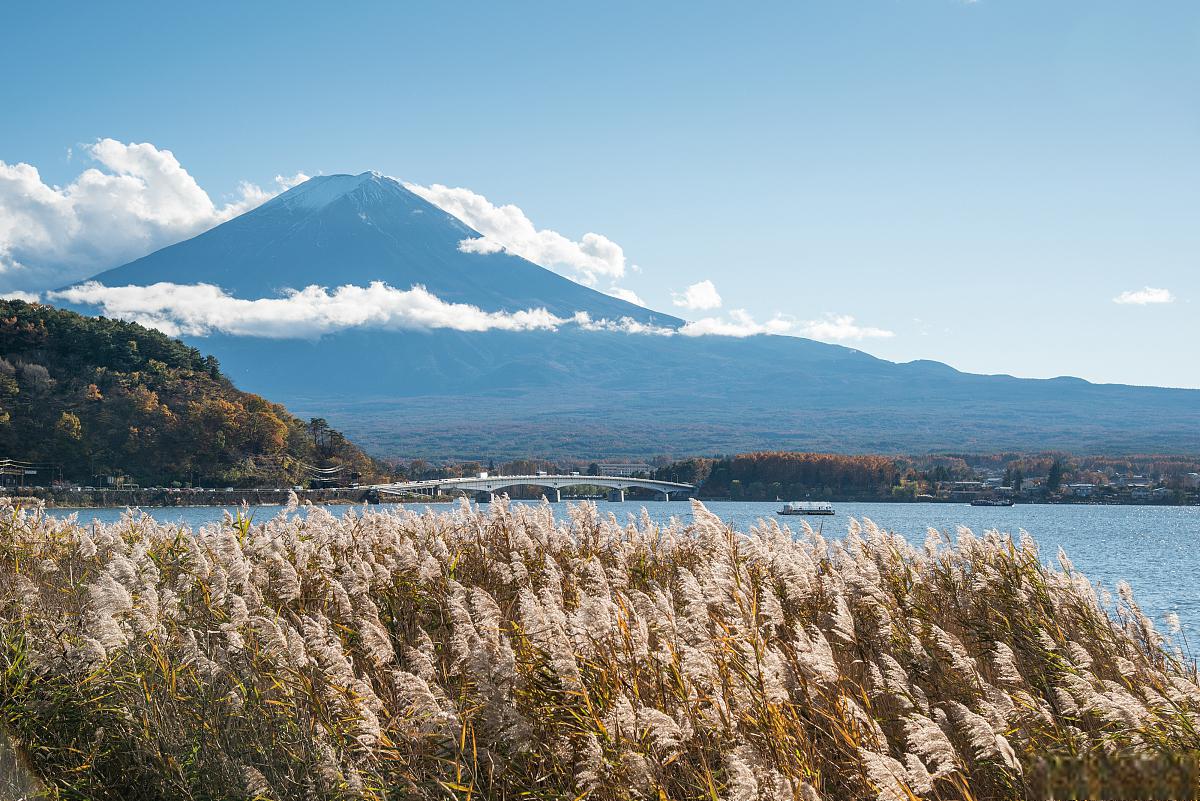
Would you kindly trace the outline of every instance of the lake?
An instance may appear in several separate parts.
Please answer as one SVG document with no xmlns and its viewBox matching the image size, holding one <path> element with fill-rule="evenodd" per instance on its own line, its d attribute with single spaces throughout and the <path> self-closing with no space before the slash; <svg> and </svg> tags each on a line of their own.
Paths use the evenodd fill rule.
<svg viewBox="0 0 1200 801">
<path fill-rule="evenodd" d="M 1200 641 L 1200 507 L 1065 505 L 1030 504 L 1011 507 L 974 507 L 964 504 L 861 503 L 836 503 L 837 516 L 807 518 L 814 528 L 821 527 L 827 536 L 845 532 L 849 517 L 868 518 L 917 544 L 924 543 L 927 526 L 951 531 L 963 524 L 978 533 L 994 528 L 1015 534 L 1023 527 L 1040 544 L 1043 560 L 1052 560 L 1061 545 L 1079 570 L 1111 590 L 1121 579 L 1129 582 L 1144 610 L 1158 621 L 1168 612 L 1177 612 L 1192 643 Z M 687 501 L 599 503 L 600 512 L 615 514 L 620 521 L 646 508 L 654 521 L 667 522 L 672 516 L 688 522 L 692 514 Z M 706 504 L 710 510 L 743 531 L 760 518 L 773 518 L 779 503 L 713 502 Z M 196 526 L 221 518 L 223 507 L 167 507 L 143 509 L 158 520 Z M 56 517 L 77 513 L 80 521 L 114 522 L 124 511 L 117 509 L 50 509 Z M 253 518 L 261 520 L 278 512 L 279 506 L 250 507 Z M 798 529 L 802 518 L 782 518 Z M 324 507 L 336 514 L 355 507 Z M 555 505 L 560 514 L 566 511 L 566 503 Z M 408 508 L 421 509 L 420 504 L 409 504 Z"/>
</svg>

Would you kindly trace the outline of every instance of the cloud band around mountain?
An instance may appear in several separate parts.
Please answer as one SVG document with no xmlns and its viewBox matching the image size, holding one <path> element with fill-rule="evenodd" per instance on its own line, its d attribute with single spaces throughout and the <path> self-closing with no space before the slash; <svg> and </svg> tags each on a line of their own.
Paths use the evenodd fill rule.
<svg viewBox="0 0 1200 801">
<path fill-rule="evenodd" d="M 667 336 L 711 336 L 744 337 L 765 334 L 796 334 L 833 342 L 891 336 L 891 331 L 857 326 L 849 315 L 813 321 L 799 321 L 778 316 L 760 324 L 743 310 L 732 310 L 727 317 L 702 318 L 677 328 L 647 325 L 628 318 L 594 320 L 585 311 L 561 318 L 540 307 L 511 312 L 485 311 L 473 305 L 443 301 L 420 285 L 403 291 L 378 281 L 366 287 L 346 285 L 331 290 L 316 285 L 289 291 L 281 297 L 249 300 L 234 297 L 212 284 L 183 285 L 170 283 L 114 287 L 90 282 L 46 294 L 50 300 L 97 308 L 106 316 L 137 322 L 173 336 L 205 336 L 215 333 L 278 339 L 312 339 L 349 329 L 414 330 L 446 329 L 467 332 L 557 330 L 571 325 L 585 331 Z M 26 293 L 20 293 L 23 300 L 37 300 Z"/>
<path fill-rule="evenodd" d="M 513 312 L 486 312 L 472 305 L 442 301 L 420 285 L 402 291 L 376 281 L 365 287 L 345 285 L 331 291 L 318 285 L 290 291 L 282 297 L 250 300 L 233 297 L 211 284 L 182 285 L 162 282 L 147 286 L 107 287 L 93 281 L 64 290 L 48 293 L 52 300 L 97 307 L 107 316 L 133 321 L 172 335 L 204 336 L 213 333 L 270 338 L 315 338 L 341 330 L 360 328 L 393 329 L 449 329 L 472 332 L 497 330 L 518 331 L 552 329 L 566 322 L 541 308 Z"/>
</svg>

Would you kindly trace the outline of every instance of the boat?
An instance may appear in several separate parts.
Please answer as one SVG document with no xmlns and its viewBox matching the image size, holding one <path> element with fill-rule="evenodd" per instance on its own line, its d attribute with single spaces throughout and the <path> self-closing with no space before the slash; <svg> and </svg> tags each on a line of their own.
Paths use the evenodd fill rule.
<svg viewBox="0 0 1200 801">
<path fill-rule="evenodd" d="M 977 498 L 970 501 L 970 506 L 991 507 L 1010 507 L 1016 505 L 1012 499 L 1002 498 Z"/>
<path fill-rule="evenodd" d="M 832 503 L 826 502 L 800 501 L 802 502 L 790 502 L 785 504 L 781 509 L 776 512 L 780 515 L 834 515 L 835 513 Z"/>
</svg>

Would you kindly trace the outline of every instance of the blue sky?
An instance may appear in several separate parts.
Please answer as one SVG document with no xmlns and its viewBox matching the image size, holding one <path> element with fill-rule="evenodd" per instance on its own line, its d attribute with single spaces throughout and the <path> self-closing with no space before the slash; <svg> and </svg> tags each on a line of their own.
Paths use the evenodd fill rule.
<svg viewBox="0 0 1200 801">
<path fill-rule="evenodd" d="M 759 320 L 780 313 L 810 319 L 852 315 L 858 324 L 894 334 L 846 343 L 895 361 L 931 357 L 970 371 L 1200 387 L 1197 304 L 1200 300 L 1200 3 L 903 0 L 771 4 L 355 3 L 138 4 L 6 4 L 0 11 L 5 46 L 0 49 L 0 161 L 33 165 L 47 184 L 67 184 L 89 165 L 80 147 L 106 137 L 169 149 L 218 205 L 237 197 L 240 180 L 268 186 L 276 174 L 379 171 L 417 183 L 467 187 L 497 203 L 516 203 L 535 224 L 575 239 L 594 231 L 618 243 L 639 268 L 621 281 L 653 307 L 678 312 L 671 295 L 705 279 L 713 282 L 727 310 L 744 309 Z M 1170 303 L 1115 303 L 1123 292 L 1141 300 L 1170 297 Z"/>
</svg>

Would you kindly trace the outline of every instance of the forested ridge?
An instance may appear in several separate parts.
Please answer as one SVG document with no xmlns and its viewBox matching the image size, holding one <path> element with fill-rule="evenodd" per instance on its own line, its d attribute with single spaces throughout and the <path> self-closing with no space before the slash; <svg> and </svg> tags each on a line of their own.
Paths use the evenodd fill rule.
<svg viewBox="0 0 1200 801">
<path fill-rule="evenodd" d="M 302 482 L 317 469 L 342 466 L 343 481 L 355 474 L 366 477 L 376 473 L 376 463 L 320 420 L 302 422 L 281 406 L 259 396 L 238 390 L 222 373 L 216 359 L 161 333 L 133 323 L 90 317 L 44 305 L 0 300 L 0 457 L 48 465 L 40 473 L 89 484 L 97 476 L 123 476 L 142 485 L 216 483 L 242 486 Z"/>
</svg>

